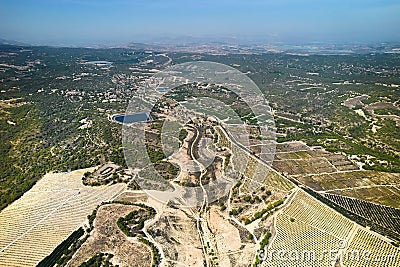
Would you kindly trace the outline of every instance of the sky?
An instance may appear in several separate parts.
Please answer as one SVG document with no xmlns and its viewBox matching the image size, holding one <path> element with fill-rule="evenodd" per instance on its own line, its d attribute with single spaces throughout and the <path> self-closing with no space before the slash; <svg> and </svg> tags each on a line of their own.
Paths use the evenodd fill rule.
<svg viewBox="0 0 400 267">
<path fill-rule="evenodd" d="M 101 45 L 122 44 L 132 42 L 163 42 L 183 40 L 189 36 L 197 40 L 235 40 L 239 42 L 277 42 L 300 43 L 308 42 L 351 43 L 372 43 L 392 41 L 400 41 L 400 1 L 396 0 L 200 0 L 194 1 L 186 0 L 28 0 L 0 0 L 0 38 L 35 44 L 60 45 L 80 45 L 97 44 Z"/>
</svg>

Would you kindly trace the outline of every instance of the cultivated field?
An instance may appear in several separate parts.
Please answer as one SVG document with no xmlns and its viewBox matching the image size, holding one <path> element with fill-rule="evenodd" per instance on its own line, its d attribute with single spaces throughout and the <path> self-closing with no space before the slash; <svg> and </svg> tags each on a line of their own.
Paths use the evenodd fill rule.
<svg viewBox="0 0 400 267">
<path fill-rule="evenodd" d="M 392 173 L 372 171 L 351 171 L 353 172 L 348 172 L 324 174 L 318 174 L 306 176 L 296 177 L 300 182 L 318 191 L 323 191 L 329 193 L 354 197 L 363 200 L 385 205 L 391 206 L 396 208 L 400 208 L 400 192 L 398 188 L 400 175 L 399 173 Z"/>
<path fill-rule="evenodd" d="M 262 266 L 332 266 L 343 260 L 346 266 L 362 267 L 363 266 L 397 266 L 393 258 L 387 257 L 385 260 L 381 255 L 395 255 L 398 264 L 399 254 L 399 249 L 388 242 L 385 238 L 358 225 L 336 212 L 307 194 L 303 191 L 299 190 L 288 206 L 281 210 L 281 212 L 276 216 L 274 228 L 274 234 L 268 247 L 265 259 Z M 350 255 L 356 249 L 369 249 L 371 257 L 379 258 L 383 261 L 379 265 L 371 264 L 371 261 L 346 261 L 346 255 Z M 284 251 L 287 253 L 279 255 L 279 251 Z M 329 254 L 331 250 L 333 254 Z"/>
<path fill-rule="evenodd" d="M 264 163 L 246 151 L 241 147 L 234 143 L 231 143 L 223 131 L 219 130 L 219 144 L 224 147 L 228 147 L 231 151 L 232 155 L 231 161 L 236 172 L 239 172 L 244 175 L 244 179 L 243 184 L 241 187 L 241 192 L 249 193 L 254 191 L 258 189 L 259 187 L 264 186 L 270 187 L 275 189 L 287 192 L 293 188 L 293 184 L 288 180 L 279 174 L 275 172 Z"/>
<path fill-rule="evenodd" d="M 53 251 L 58 244 L 65 240 L 68 236 L 85 222 L 87 217 L 97 205 L 104 201 L 108 201 L 124 190 L 125 185 L 119 184 L 110 186 L 92 187 L 86 187 L 82 185 L 81 179 L 84 173 L 93 170 L 92 168 L 74 171 L 69 173 L 49 174 L 45 175 L 34 187 L 0 213 L 0 266 L 8 267 L 15 266 L 34 266 Z"/>
<path fill-rule="evenodd" d="M 371 187 L 369 186 L 357 188 L 352 188 L 340 190 L 330 191 L 332 193 L 344 196 L 352 197 L 382 205 L 388 206 L 400 209 L 400 186 L 393 186 L 387 185 L 389 186 L 375 186 Z M 386 175 L 382 174 L 384 176 Z"/>
<path fill-rule="evenodd" d="M 276 169 L 287 175 L 298 177 L 305 175 L 309 175 L 321 173 L 334 173 L 344 171 L 359 170 L 359 167 L 349 160 L 346 156 L 339 154 L 331 153 L 321 149 L 312 149 L 305 146 L 301 142 L 298 146 L 294 142 L 290 142 L 287 146 L 278 146 L 276 156 L 273 165 Z"/>
<path fill-rule="evenodd" d="M 275 223 L 275 236 L 270 247 L 267 249 L 270 251 L 274 250 L 279 251 L 283 250 L 288 251 L 294 251 L 294 254 L 300 254 L 304 251 L 311 251 L 315 254 L 315 258 L 301 260 L 297 258 L 286 261 L 277 257 L 269 256 L 262 266 L 332 266 L 332 260 L 327 257 L 323 258 L 323 251 L 338 249 L 338 245 L 341 240 L 346 239 L 355 224 L 305 193 L 299 190 L 290 204 L 277 215 Z"/>
<path fill-rule="evenodd" d="M 400 249 L 388 243 L 370 232 L 360 228 L 357 232 L 352 240 L 349 245 L 349 248 L 343 253 L 342 260 L 345 266 L 348 267 L 375 266 L 373 267 L 395 267 L 399 266 L 400 258 Z"/>
<path fill-rule="evenodd" d="M 321 191 L 345 196 L 349 196 L 379 204 L 393 207 L 400 208 L 400 193 L 399 184 L 400 174 L 398 173 L 380 172 L 360 169 L 357 164 L 342 154 L 332 153 L 319 148 L 311 148 L 301 142 L 293 141 L 278 144 L 275 159 L 273 163 L 274 168 L 288 177 L 295 179 L 301 183 L 317 191 Z"/>
<path fill-rule="evenodd" d="M 343 208 L 363 218 L 364 223 L 372 228 L 371 229 L 375 230 L 375 227 L 382 227 L 387 230 L 383 231 L 379 231 L 386 234 L 393 238 L 400 239 L 400 209 L 396 209 L 391 207 L 384 206 L 361 200 L 350 197 L 346 197 L 338 195 L 332 194 L 322 194 L 327 198 Z"/>
</svg>

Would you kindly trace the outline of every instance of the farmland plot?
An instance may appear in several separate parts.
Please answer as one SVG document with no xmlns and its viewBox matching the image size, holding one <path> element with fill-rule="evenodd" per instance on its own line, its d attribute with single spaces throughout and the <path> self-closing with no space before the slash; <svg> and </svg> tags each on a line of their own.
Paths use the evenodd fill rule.
<svg viewBox="0 0 400 267">
<path fill-rule="evenodd" d="M 55 247 L 68 237 L 71 233 L 84 224 L 87 216 L 97 205 L 104 201 L 107 201 L 113 198 L 125 189 L 125 185 L 117 184 L 111 186 L 91 187 L 87 187 L 82 184 L 81 179 L 84 173 L 93 169 L 82 169 L 68 173 L 50 174 L 45 175 L 31 190 L 26 193 L 19 199 L 3 210 L 0 214 L 0 266 L 34 266 L 53 251 Z"/>
<path fill-rule="evenodd" d="M 360 228 L 352 240 L 348 248 L 341 259 L 345 266 L 350 267 L 375 266 L 373 267 L 394 267 L 399 266 L 400 258 L 400 248 L 396 247 L 385 241 L 380 238 L 374 234 L 364 229 Z"/>
<path fill-rule="evenodd" d="M 356 224 L 305 193 L 299 190 L 291 202 L 276 217 L 272 239 L 264 255 L 264 261 L 262 266 L 332 266 L 340 261 L 343 266 L 361 267 L 364 266 L 397 266 L 400 259 L 400 250 L 392 244 L 384 237 Z M 369 259 L 359 258 L 355 259 L 353 254 L 367 252 Z M 371 259 L 380 261 L 371 264 Z"/>
</svg>

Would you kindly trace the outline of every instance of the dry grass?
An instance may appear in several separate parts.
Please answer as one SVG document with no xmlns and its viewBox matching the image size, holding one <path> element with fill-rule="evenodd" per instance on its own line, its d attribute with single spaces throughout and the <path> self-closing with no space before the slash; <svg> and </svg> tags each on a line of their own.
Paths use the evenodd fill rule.
<svg viewBox="0 0 400 267">
<path fill-rule="evenodd" d="M 257 249 L 256 244 L 251 242 L 243 242 L 248 240 L 242 240 L 238 229 L 233 225 L 229 221 L 227 217 L 219 212 L 217 207 L 211 207 L 209 214 L 209 225 L 212 232 L 215 236 L 215 241 L 217 250 L 216 254 L 218 258 L 220 266 L 248 266 L 252 261 Z"/>
<path fill-rule="evenodd" d="M 165 207 L 157 222 L 149 227 L 149 232 L 157 243 L 161 245 L 166 259 L 167 266 L 203 266 L 204 257 L 203 256 L 202 247 L 198 232 L 196 228 L 196 220 L 190 215 L 191 211 L 187 209 L 176 209 L 169 207 Z"/>
<path fill-rule="evenodd" d="M 94 222 L 94 229 L 90 236 L 77 252 L 67 266 L 78 266 L 99 252 L 110 253 L 114 255 L 111 261 L 120 266 L 151 266 L 152 258 L 151 251 L 145 244 L 141 243 L 134 238 L 127 237 L 119 228 L 116 223 L 119 218 L 125 216 L 132 211 L 139 208 L 131 205 L 114 204 L 102 205 L 98 210 L 96 218 Z"/>
<path fill-rule="evenodd" d="M 148 199 L 148 195 L 142 191 L 127 191 L 123 193 L 116 198 L 115 201 L 124 201 L 133 203 L 138 202 L 146 202 Z"/>
</svg>

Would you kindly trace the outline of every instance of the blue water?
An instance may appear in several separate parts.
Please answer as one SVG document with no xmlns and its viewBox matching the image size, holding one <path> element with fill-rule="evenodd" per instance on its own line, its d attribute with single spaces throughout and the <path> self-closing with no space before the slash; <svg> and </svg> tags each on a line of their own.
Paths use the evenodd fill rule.
<svg viewBox="0 0 400 267">
<path fill-rule="evenodd" d="M 171 90 L 167 88 L 158 88 L 155 90 L 162 93 L 166 92 L 170 92 Z"/>
<path fill-rule="evenodd" d="M 116 115 L 111 118 L 116 121 L 121 123 L 128 124 L 139 122 L 153 121 L 152 120 L 151 115 L 148 113 L 143 112 L 143 113 L 128 114 L 120 115 Z"/>
</svg>

